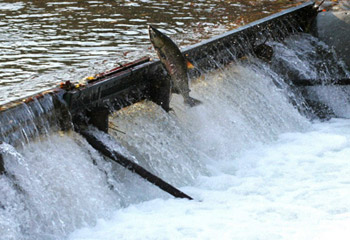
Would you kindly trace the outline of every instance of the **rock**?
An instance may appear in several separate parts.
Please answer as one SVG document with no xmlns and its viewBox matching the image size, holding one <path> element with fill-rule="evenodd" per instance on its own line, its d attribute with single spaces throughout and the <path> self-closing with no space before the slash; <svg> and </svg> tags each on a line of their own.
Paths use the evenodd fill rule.
<svg viewBox="0 0 350 240">
<path fill-rule="evenodd" d="M 339 4 L 340 8 L 344 10 L 350 10 L 350 1 L 348 0 L 341 0 Z"/>
<path fill-rule="evenodd" d="M 331 10 L 336 4 L 337 6 L 337 3 L 332 1 L 324 1 L 322 5 L 320 6 L 320 10 L 327 10 L 325 11 Z"/>
<path fill-rule="evenodd" d="M 316 21 L 316 27 L 314 30 L 316 36 L 330 46 L 334 47 L 336 52 L 341 59 L 345 62 L 350 70 L 350 11 L 342 11 L 338 12 L 322 12 L 318 14 Z"/>
</svg>

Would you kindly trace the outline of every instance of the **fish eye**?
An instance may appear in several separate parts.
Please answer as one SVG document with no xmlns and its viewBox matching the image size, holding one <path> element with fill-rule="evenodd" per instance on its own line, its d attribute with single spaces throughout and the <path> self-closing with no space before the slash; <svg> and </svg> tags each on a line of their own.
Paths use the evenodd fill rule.
<svg viewBox="0 0 350 240">
<path fill-rule="evenodd" d="M 166 59 L 166 55 L 161 51 L 158 51 L 161 58 Z"/>
</svg>

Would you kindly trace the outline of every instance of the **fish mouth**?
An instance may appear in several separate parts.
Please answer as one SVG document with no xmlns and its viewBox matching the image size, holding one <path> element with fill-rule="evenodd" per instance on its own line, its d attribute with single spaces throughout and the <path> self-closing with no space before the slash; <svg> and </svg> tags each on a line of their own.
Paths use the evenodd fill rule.
<svg viewBox="0 0 350 240">
<path fill-rule="evenodd" d="M 153 45 L 158 47 L 158 48 L 163 46 L 163 44 L 161 40 L 161 38 L 163 34 L 161 32 L 151 25 L 148 25 L 149 35 L 149 37 Z"/>
<path fill-rule="evenodd" d="M 156 36 L 157 38 L 157 31 L 159 31 L 155 29 L 152 25 L 148 25 L 149 35 L 149 36 L 151 40 L 155 38 Z"/>
</svg>

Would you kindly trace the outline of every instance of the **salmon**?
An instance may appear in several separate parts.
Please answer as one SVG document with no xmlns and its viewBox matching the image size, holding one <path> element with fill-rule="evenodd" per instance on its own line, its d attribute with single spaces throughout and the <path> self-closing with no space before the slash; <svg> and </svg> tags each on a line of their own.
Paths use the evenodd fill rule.
<svg viewBox="0 0 350 240">
<path fill-rule="evenodd" d="M 198 105 L 202 102 L 189 96 L 190 91 L 189 86 L 188 70 L 188 66 L 191 66 L 185 58 L 176 44 L 166 35 L 155 28 L 149 24 L 149 34 L 150 40 L 162 64 L 167 71 L 171 79 L 172 91 L 179 94 L 183 96 L 184 102 L 187 106 L 193 107 Z"/>
</svg>

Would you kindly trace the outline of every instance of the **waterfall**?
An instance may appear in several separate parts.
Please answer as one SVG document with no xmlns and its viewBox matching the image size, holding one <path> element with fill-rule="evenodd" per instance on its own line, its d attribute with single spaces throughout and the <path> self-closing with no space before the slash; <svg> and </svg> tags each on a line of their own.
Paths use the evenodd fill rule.
<svg viewBox="0 0 350 240">
<path fill-rule="evenodd" d="M 190 94 L 204 103 L 191 109 L 183 105 L 181 97 L 174 93 L 171 104 L 172 111 L 168 113 L 150 101 L 145 100 L 114 113 L 110 118 L 110 132 L 116 141 L 112 142 L 104 133 L 96 132 L 100 139 L 131 158 L 146 169 L 177 187 L 185 188 L 196 184 L 199 178 L 214 176 L 219 172 L 227 172 L 233 175 L 236 170 L 235 159 L 245 151 L 255 146 L 275 141 L 281 133 L 305 131 L 311 124 L 306 113 L 309 109 L 299 89 L 288 82 L 290 78 L 324 79 L 349 76 L 343 64 L 337 61 L 334 52 L 321 42 L 307 34 L 301 34 L 282 42 L 268 42 L 273 46 L 274 54 L 271 65 L 250 55 L 192 81 Z M 44 124 L 33 123 L 29 119 L 15 137 L 23 143 L 14 147 L 8 136 L 2 136 L 3 142 L 0 146 L 0 153 L 3 157 L 6 174 L 0 175 L 0 239 L 64 239 L 76 229 L 94 226 L 99 219 L 108 219 L 113 211 L 137 203 L 156 198 L 168 199 L 169 195 L 100 155 L 78 134 L 71 131 L 65 132 L 50 129 Z M 339 116 L 349 116 L 349 105 L 345 87 L 332 87 L 332 91 L 322 86 L 309 89 L 317 99 L 328 105 Z M 21 116 L 30 116 L 33 111 L 24 106 Z M 36 136 L 35 140 L 27 140 L 28 131 Z M 26 130 L 28 125 L 33 126 L 32 130 Z M 194 198 L 201 198 L 193 191 Z M 54 104 L 47 104 L 48 108 L 52 108 Z M 229 161 L 232 168 L 226 168 Z M 343 108 L 338 107 L 341 100 Z M 2 131 L 6 123 L 2 122 Z"/>
</svg>

